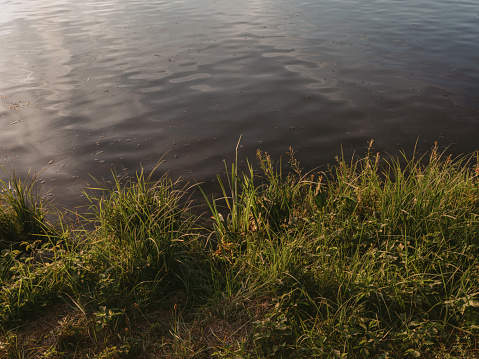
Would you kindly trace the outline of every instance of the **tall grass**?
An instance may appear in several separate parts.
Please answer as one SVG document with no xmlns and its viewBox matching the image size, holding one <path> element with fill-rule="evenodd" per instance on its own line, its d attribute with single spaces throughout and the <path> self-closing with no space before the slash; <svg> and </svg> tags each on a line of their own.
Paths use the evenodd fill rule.
<svg viewBox="0 0 479 359">
<path fill-rule="evenodd" d="M 241 283 L 245 277 L 258 288 L 257 296 L 265 296 L 271 299 L 271 314 L 256 322 L 253 346 L 260 355 L 275 355 L 292 356 L 300 350 L 317 355 L 339 357 L 405 355 L 430 355 L 459 339 L 477 332 L 479 283 L 474 273 L 478 268 L 478 203 L 479 198 L 477 158 L 459 158 L 454 160 L 441 154 L 435 146 L 427 157 L 415 158 L 383 158 L 370 149 L 364 158 L 342 159 L 327 172 L 303 175 L 295 162 L 291 161 L 293 170 L 285 177 L 280 167 L 275 169 L 268 155 L 258 154 L 264 182 L 256 186 L 253 170 L 240 177 L 233 166 L 230 188 L 240 188 L 241 194 L 218 200 L 228 202 L 229 216 L 223 220 L 218 205 L 212 204 L 219 244 L 228 238 L 229 247 L 222 246 L 216 255 L 227 257 Z M 243 224 L 239 235 L 231 236 L 238 233 L 238 223 Z M 226 285 L 234 288 L 231 279 Z"/>
<path fill-rule="evenodd" d="M 154 183 L 151 180 L 151 175 L 145 178 L 143 170 L 132 180 L 128 180 L 124 184 L 114 175 L 114 188 L 97 188 L 101 195 L 86 194 L 91 204 L 91 219 L 96 227 L 95 234 L 104 244 L 105 248 L 109 248 L 108 255 L 112 251 L 117 251 L 121 253 L 128 253 L 129 260 L 135 261 L 135 257 L 140 257 L 147 261 L 161 262 L 161 267 L 166 271 L 170 265 L 177 247 L 184 241 L 184 235 L 189 231 L 192 221 L 192 216 L 188 217 L 181 206 L 180 201 L 185 194 L 183 189 L 174 189 L 175 184 L 169 179 L 164 177 Z"/>
<path fill-rule="evenodd" d="M 50 227 L 46 219 L 45 200 L 38 191 L 37 184 L 38 175 L 32 175 L 29 173 L 23 180 L 18 177 L 14 173 L 11 175 L 2 167 L 9 179 L 7 182 L 0 179 L 0 250 L 6 249 L 12 247 L 18 250 L 22 247 L 24 249 L 37 243 L 45 241 L 45 237 L 49 234 Z"/>
<path fill-rule="evenodd" d="M 2 258 L 1 323 L 4 329 L 0 354 L 14 356 L 21 351 L 34 357 L 32 345 L 19 345 L 20 340 L 38 338 L 27 329 L 8 330 L 12 324 L 22 324 L 42 307 L 59 303 L 67 312 L 41 344 L 55 357 L 132 357 L 247 358 L 270 357 L 378 358 L 411 357 L 444 358 L 477 356 L 477 341 L 479 333 L 479 262 L 479 169 L 477 156 L 450 158 L 434 148 L 426 155 L 416 158 L 382 156 L 373 152 L 371 145 L 365 157 L 341 158 L 331 167 L 304 173 L 291 152 L 286 163 L 275 163 L 267 153 L 257 152 L 258 166 L 249 165 L 244 173 L 233 163 L 226 179 L 217 178 L 222 196 L 210 199 L 204 194 L 210 220 L 193 215 L 189 203 L 190 189 L 163 177 L 155 181 L 141 171 L 135 178 L 127 180 L 113 176 L 113 184 L 99 183 L 98 188 L 86 191 L 91 209 L 84 219 L 90 223 L 72 242 L 64 235 L 60 244 L 49 242 L 54 257 L 49 264 L 17 260 L 5 250 Z"/>
<path fill-rule="evenodd" d="M 106 300 L 105 303 L 119 307 L 134 303 L 139 304 L 154 301 L 153 295 L 161 292 L 164 286 L 174 286 L 178 281 L 188 288 L 195 285 L 190 282 L 196 277 L 189 267 L 189 252 L 195 247 L 200 235 L 197 230 L 196 218 L 189 213 L 189 203 L 186 187 L 180 187 L 179 182 L 173 182 L 166 175 L 155 181 L 151 181 L 154 170 L 146 177 L 143 170 L 133 179 L 122 180 L 114 175 L 113 187 L 101 186 L 95 189 L 101 196 L 90 193 L 86 196 L 90 203 L 90 221 L 95 225 L 95 230 L 87 235 L 89 243 L 95 245 L 91 252 L 95 266 L 91 272 L 98 272 L 97 267 L 104 268 L 105 272 L 100 275 L 100 284 L 106 286 L 100 290 L 102 298 L 97 301 L 104 301 L 109 295 L 112 301 Z"/>
</svg>

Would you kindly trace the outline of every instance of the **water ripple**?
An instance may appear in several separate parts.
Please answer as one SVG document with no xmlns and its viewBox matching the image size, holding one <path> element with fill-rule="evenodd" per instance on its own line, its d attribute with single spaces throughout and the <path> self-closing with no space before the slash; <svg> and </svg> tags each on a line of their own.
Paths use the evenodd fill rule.
<svg viewBox="0 0 479 359">
<path fill-rule="evenodd" d="M 40 170 L 54 160 L 55 166 L 42 173 L 42 178 L 73 199 L 79 195 L 75 191 L 89 181 L 88 173 L 101 177 L 108 175 L 113 166 L 132 174 L 142 164 L 150 168 L 168 150 L 163 168 L 173 174 L 209 178 L 222 171 L 222 158 L 233 159 L 236 140 L 243 134 L 241 154 L 253 157 L 258 147 L 280 156 L 291 145 L 306 166 L 331 160 L 343 144 L 345 151 L 364 147 L 370 138 L 375 138 L 378 149 L 391 150 L 414 145 L 419 135 L 426 148 L 434 140 L 455 141 L 457 152 L 474 149 L 479 115 L 479 8 L 474 1 L 437 1 L 426 4 L 411 0 L 335 1 L 264 0 L 232 1 L 191 0 L 187 1 L 106 1 L 36 0 L 26 6 L 20 1 L 0 0 L 0 144 L 0 156 L 21 172 L 31 167 Z"/>
</svg>

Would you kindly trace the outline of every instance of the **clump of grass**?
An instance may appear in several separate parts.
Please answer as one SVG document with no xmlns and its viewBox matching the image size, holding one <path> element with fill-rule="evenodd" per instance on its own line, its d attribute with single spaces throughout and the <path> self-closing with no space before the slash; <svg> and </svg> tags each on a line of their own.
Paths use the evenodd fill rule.
<svg viewBox="0 0 479 359">
<path fill-rule="evenodd" d="M 35 357 L 40 349 L 52 357 L 159 357 L 209 358 L 294 357 L 355 358 L 424 357 L 428 358 L 473 357 L 477 352 L 479 329 L 479 261 L 479 166 L 477 156 L 452 159 L 435 148 L 420 158 L 386 157 L 373 153 L 371 145 L 365 157 L 348 160 L 340 157 L 336 164 L 323 171 L 302 172 L 291 151 L 287 164 L 273 162 L 268 154 L 259 152 L 257 170 L 250 164 L 244 173 L 233 163 L 225 180 L 218 179 L 222 196 L 208 201 L 212 225 L 200 226 L 205 220 L 193 215 L 188 201 L 190 190 L 162 176 L 157 182 L 142 172 L 128 181 L 114 176 L 113 185 L 101 183 L 95 193 L 87 192 L 91 213 L 84 218 L 94 228 L 78 232 L 74 242 L 62 238 L 65 244 L 49 244 L 54 257 L 50 263 L 33 263 L 4 255 L 0 299 L 0 321 L 5 333 L 0 340 L 0 355 Z M 55 303 L 63 308 L 63 314 L 54 320 L 56 328 L 41 337 L 26 328 L 35 328 L 34 313 Z M 6 330 L 13 324 L 29 323 L 24 329 Z"/>
<path fill-rule="evenodd" d="M 308 222 L 303 220 L 311 215 L 315 208 L 316 201 L 323 196 L 322 183 L 315 180 L 315 176 L 310 173 L 303 174 L 299 164 L 294 157 L 294 152 L 290 149 L 288 162 L 289 171 L 286 175 L 282 163 L 275 164 L 267 153 L 257 152 L 257 157 L 260 173 L 256 174 L 252 166 L 248 162 L 248 169 L 246 173 L 240 173 L 236 164 L 232 164 L 225 184 L 220 176 L 217 177 L 223 196 L 212 201 L 208 201 L 208 205 L 213 215 L 214 223 L 213 227 L 215 232 L 219 252 L 230 252 L 235 249 L 244 248 L 245 234 L 271 239 L 271 235 L 277 233 L 301 230 L 301 226 Z"/>
<path fill-rule="evenodd" d="M 135 178 L 122 181 L 114 175 L 114 186 L 110 188 L 103 186 L 97 189 L 103 195 L 97 196 L 87 194 L 91 211 L 90 220 L 95 226 L 94 232 L 88 234 L 88 242 L 94 245 L 91 250 L 94 266 L 91 271 L 98 274 L 98 268 L 104 268 L 98 279 L 98 285 L 95 289 L 98 302 L 109 305 L 121 306 L 146 303 L 153 301 L 152 295 L 161 293 L 163 286 L 173 285 L 179 281 L 188 287 L 195 274 L 189 275 L 188 256 L 200 234 L 195 232 L 196 219 L 188 211 L 189 200 L 186 198 L 187 192 L 185 188 L 178 188 L 178 183 L 172 182 L 166 175 L 156 181 L 151 181 L 153 170 L 147 177 L 142 170 Z M 159 285 L 164 281 L 169 284 Z"/>
<path fill-rule="evenodd" d="M 99 198 L 87 193 L 87 198 L 93 204 L 89 207 L 92 211 L 91 219 L 96 226 L 95 235 L 100 239 L 108 254 L 115 252 L 124 254 L 128 253 L 129 260 L 139 257 L 146 261 L 154 261 L 166 271 L 170 266 L 174 255 L 182 244 L 193 223 L 193 218 L 187 215 L 184 203 L 180 204 L 181 199 L 186 195 L 184 189 L 174 189 L 176 184 L 166 177 L 162 178 L 154 183 L 151 180 L 151 174 L 146 178 L 142 170 L 134 180 L 130 179 L 123 183 L 114 175 L 114 188 L 108 188 L 104 186 L 98 189 L 102 194 Z"/>
<path fill-rule="evenodd" d="M 331 222 L 326 224 L 328 228 L 336 228 L 332 222 L 341 222 L 341 230 L 332 234 L 332 238 L 360 238 L 364 245 L 366 240 L 373 242 L 381 238 L 399 236 L 415 240 L 440 233 L 449 239 L 455 239 L 458 235 L 472 239 L 477 237 L 476 229 L 468 224 L 470 220 L 474 220 L 479 203 L 479 190 L 477 186 L 477 166 L 472 168 L 474 158 L 459 158 L 452 160 L 450 156 L 445 157 L 434 147 L 428 157 L 407 159 L 404 155 L 402 159 L 394 158 L 384 159 L 378 154 L 373 155 L 370 148 L 366 157 L 353 160 L 350 165 L 344 160 L 340 160 L 332 173 L 336 185 L 328 187 L 328 201 L 324 210 L 333 214 L 330 218 Z"/>
<path fill-rule="evenodd" d="M 0 250 L 14 249 L 16 250 L 32 248 L 37 244 L 45 242 L 46 237 L 51 234 L 51 225 L 46 221 L 45 200 L 37 191 L 37 183 L 38 175 L 32 175 L 28 174 L 23 180 L 18 177 L 14 173 L 11 175 L 3 169 L 9 178 L 8 182 L 0 179 Z"/>
</svg>

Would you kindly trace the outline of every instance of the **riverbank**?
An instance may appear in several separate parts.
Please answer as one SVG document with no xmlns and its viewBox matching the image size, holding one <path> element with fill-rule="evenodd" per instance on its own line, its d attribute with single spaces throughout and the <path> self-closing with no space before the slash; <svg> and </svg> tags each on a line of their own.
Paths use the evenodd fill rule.
<svg viewBox="0 0 479 359">
<path fill-rule="evenodd" d="M 97 189 L 84 190 L 91 205 L 84 216 L 70 216 L 55 210 L 36 195 L 35 178 L 23 182 L 15 178 L 2 184 L 0 222 L 1 270 L 0 315 L 0 357 L 96 358 L 246 358 L 273 357 L 390 358 L 419 357 L 432 358 L 473 357 L 478 355 L 479 313 L 479 180 L 478 156 L 452 159 L 434 149 L 422 158 L 388 158 L 369 151 L 363 158 L 339 159 L 334 166 L 304 174 L 292 153 L 286 163 L 275 163 L 267 154 L 258 152 L 258 170 L 239 171 L 235 164 L 228 166 L 228 179 L 217 178 L 223 194 L 220 199 L 204 194 L 207 213 L 199 217 L 189 200 L 192 191 L 201 191 L 201 186 L 186 187 L 165 177 L 153 182 L 150 174 L 139 173 L 136 178 L 124 181 L 112 176 L 112 184 L 98 183 Z"/>
</svg>

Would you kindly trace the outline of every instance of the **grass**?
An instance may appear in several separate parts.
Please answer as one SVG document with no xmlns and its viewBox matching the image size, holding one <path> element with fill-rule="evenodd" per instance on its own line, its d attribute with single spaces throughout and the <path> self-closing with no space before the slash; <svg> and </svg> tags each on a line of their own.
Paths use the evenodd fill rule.
<svg viewBox="0 0 479 359">
<path fill-rule="evenodd" d="M 44 209 L 46 202 L 37 191 L 35 184 L 37 180 L 38 175 L 31 176 L 29 173 L 23 182 L 13 173 L 8 182 L 0 181 L 0 250 L 9 249 L 19 249 L 26 246 L 31 247 L 37 244 L 42 243 L 55 236 L 52 230 L 52 226 L 46 219 L 46 212 Z M 7 174 L 6 170 L 2 168 Z"/>
<path fill-rule="evenodd" d="M 138 173 L 134 179 L 120 179 L 113 173 L 113 184 L 102 183 L 84 191 L 90 203 L 85 216 L 71 225 L 36 193 L 35 177 L 22 181 L 12 175 L 9 182 L 2 182 L 0 222 L 1 227 L 0 356 L 7 358 L 312 358 L 478 358 L 479 312 L 479 165 L 477 155 L 452 159 L 434 148 L 424 157 L 386 157 L 373 153 L 371 146 L 364 157 L 338 158 L 336 164 L 323 170 L 304 173 L 291 151 L 287 163 L 275 163 L 267 154 L 258 152 L 258 166 L 249 165 L 243 172 L 233 163 L 226 178 L 217 177 L 222 196 L 214 199 L 203 193 L 208 212 L 200 217 L 189 201 L 194 190 L 164 176 L 153 182 L 153 174 Z"/>
</svg>

